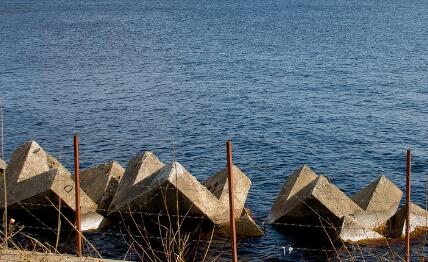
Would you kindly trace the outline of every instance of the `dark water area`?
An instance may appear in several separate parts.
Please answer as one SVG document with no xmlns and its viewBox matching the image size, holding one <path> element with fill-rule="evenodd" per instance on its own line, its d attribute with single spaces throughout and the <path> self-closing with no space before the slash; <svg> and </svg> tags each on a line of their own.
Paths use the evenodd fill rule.
<svg viewBox="0 0 428 262">
<path fill-rule="evenodd" d="M 258 222 L 263 223 L 287 175 L 303 163 L 309 164 L 317 173 L 325 175 L 350 196 L 380 175 L 386 175 L 403 190 L 405 182 L 405 150 L 411 146 L 414 154 L 412 185 L 412 199 L 425 207 L 425 179 L 428 168 L 428 2 L 424 0 L 406 1 L 341 1 L 337 0 L 207 1 L 129 1 L 100 0 L 94 1 L 40 1 L 0 0 L 0 93 L 5 115 L 5 154 L 7 161 L 15 147 L 32 138 L 71 169 L 72 165 L 72 134 L 78 131 L 81 142 L 81 164 L 83 168 L 114 159 L 125 166 L 130 158 L 146 150 L 151 150 L 165 162 L 176 159 L 201 181 L 226 166 L 225 139 L 232 138 L 234 145 L 234 161 L 253 180 L 246 206 L 252 210 Z M 291 239 L 266 224 L 263 238 L 241 241 L 239 253 L 248 260 L 274 259 L 279 260 L 300 260 L 302 255 Z M 107 256 L 120 258 L 114 251 L 120 241 L 93 237 L 96 246 Z M 283 247 L 295 246 L 295 252 L 283 254 Z"/>
</svg>

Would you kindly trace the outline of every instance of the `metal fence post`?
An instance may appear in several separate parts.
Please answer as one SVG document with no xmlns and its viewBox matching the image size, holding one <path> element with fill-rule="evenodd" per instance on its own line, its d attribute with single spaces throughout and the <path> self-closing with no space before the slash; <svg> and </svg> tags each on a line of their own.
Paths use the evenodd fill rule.
<svg viewBox="0 0 428 262">
<path fill-rule="evenodd" d="M 230 224 L 230 229 L 232 249 L 232 256 L 233 262 L 237 262 L 237 245 L 236 230 L 234 214 L 234 185 L 232 169 L 233 162 L 232 161 L 232 143 L 229 139 L 226 143 L 227 149 L 227 164 L 228 178 L 229 198 L 229 202 Z"/>
<path fill-rule="evenodd" d="M 412 154 L 411 149 L 407 149 L 406 164 L 406 204 L 405 202 L 406 209 L 406 215 L 405 236 L 405 248 L 406 250 L 405 261 L 409 262 L 410 260 L 410 231 L 409 233 L 410 227 L 410 195 L 411 187 L 410 183 L 411 173 L 411 164 Z"/>
<path fill-rule="evenodd" d="M 7 194 L 7 187 L 6 170 L 4 170 L 3 173 L 3 189 L 4 193 L 3 197 L 4 205 L 3 219 L 4 239 L 4 245 L 7 250 L 8 246 L 8 240 L 9 236 L 8 234 L 9 228 L 8 215 Z M 5 161 L 6 161 L 4 153 L 4 121 L 3 104 L 1 100 L 0 101 L 0 120 L 1 150 L 1 158 Z"/>
<path fill-rule="evenodd" d="M 76 251 L 78 256 L 82 256 L 82 238 L 81 231 L 80 210 L 81 212 L 80 203 L 80 184 L 79 163 L 79 147 L 78 136 L 76 133 L 74 136 L 74 162 L 75 168 L 74 172 L 75 180 L 75 215 L 76 237 Z"/>
</svg>

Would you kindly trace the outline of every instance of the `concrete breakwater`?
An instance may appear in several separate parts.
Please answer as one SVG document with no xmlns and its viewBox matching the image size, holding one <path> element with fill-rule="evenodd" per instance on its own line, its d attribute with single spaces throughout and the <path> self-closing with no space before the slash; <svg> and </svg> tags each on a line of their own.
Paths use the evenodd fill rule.
<svg viewBox="0 0 428 262">
<path fill-rule="evenodd" d="M 75 190 L 80 190 L 81 215 L 82 230 L 103 230 L 116 223 L 120 220 L 125 220 L 134 214 L 149 215 L 159 214 L 202 219 L 218 226 L 220 232 L 228 230 L 229 214 L 227 173 L 225 169 L 220 171 L 201 183 L 184 168 L 179 162 L 165 164 L 151 152 L 146 152 L 131 159 L 125 169 L 118 163 L 114 161 L 106 163 L 81 171 L 81 181 L 80 188 L 76 189 L 72 174 L 58 161 L 48 153 L 36 141 L 30 141 L 18 147 L 14 152 L 9 164 L 4 163 L 1 176 L 6 175 L 7 195 L 7 204 L 10 215 L 17 211 L 37 212 L 43 216 L 51 217 L 56 215 L 44 211 L 60 205 L 65 214 L 72 214 L 75 209 Z M 234 216 L 237 222 L 238 235 L 245 236 L 259 236 L 263 234 L 244 206 L 251 183 L 248 177 L 237 167 L 233 165 L 233 171 L 235 179 L 235 195 Z M 0 207 L 5 207 L 4 198 L 0 198 Z M 0 189 L 0 195 L 4 196 L 4 185 Z"/>
<path fill-rule="evenodd" d="M 304 225 L 314 228 L 322 228 L 322 231 L 339 241 L 346 243 L 381 243 L 387 238 L 399 238 L 404 237 L 406 220 L 404 207 L 399 208 L 403 192 L 385 176 L 381 176 L 360 191 L 349 197 L 324 176 L 315 174 L 307 165 L 303 165 L 288 177 L 273 205 L 269 217 L 269 222 L 276 225 L 300 226 Z M 428 230 L 428 212 L 415 204 L 410 203 L 410 234 Z"/>
<path fill-rule="evenodd" d="M 75 190 L 80 190 L 82 214 L 82 230 L 97 230 L 102 231 L 134 214 L 149 215 L 164 214 L 194 218 L 200 218 L 218 227 L 221 232 L 227 233 L 229 229 L 229 217 L 227 169 L 221 170 L 201 183 L 178 162 L 164 163 L 152 152 L 145 152 L 132 158 L 125 169 L 116 161 L 100 164 L 82 171 L 80 188 L 76 189 L 72 175 L 61 163 L 48 153 L 36 141 L 30 141 L 18 147 L 14 152 L 8 165 L 0 159 L 0 171 L 1 181 L 6 177 L 7 203 L 0 197 L 0 207 L 8 206 L 10 217 L 17 211 L 39 212 L 40 216 L 51 217 L 55 215 L 45 211 L 54 207 L 61 206 L 60 210 L 71 215 L 75 208 Z M 385 176 L 381 176 L 359 192 L 349 197 L 324 176 L 318 175 L 307 166 L 304 165 L 288 176 L 273 205 L 267 221 L 274 225 L 299 228 L 322 229 L 321 234 L 326 233 L 335 240 L 347 243 L 367 243 L 383 241 L 387 238 L 403 237 L 405 221 L 404 209 L 399 207 L 403 192 Z M 237 166 L 233 166 L 235 200 L 233 213 L 237 224 L 238 237 L 256 237 L 264 234 L 253 219 L 245 205 L 251 184 L 250 180 Z M 411 204 L 410 231 L 414 233 L 428 228 L 428 212 L 415 204 Z M 0 196 L 3 196 L 5 188 L 1 182 Z"/>
</svg>

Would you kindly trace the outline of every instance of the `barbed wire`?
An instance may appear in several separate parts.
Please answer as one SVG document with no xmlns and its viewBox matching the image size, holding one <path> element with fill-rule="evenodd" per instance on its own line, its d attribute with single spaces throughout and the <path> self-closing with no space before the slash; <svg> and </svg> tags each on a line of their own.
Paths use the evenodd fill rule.
<svg viewBox="0 0 428 262">
<path fill-rule="evenodd" d="M 172 218 L 177 217 L 184 219 L 193 219 L 204 220 L 209 221 L 208 217 L 203 215 L 199 216 L 174 214 L 170 213 L 169 214 L 163 213 L 158 212 L 158 213 L 153 212 L 133 211 L 118 211 L 114 213 L 123 214 L 129 214 L 133 215 L 134 214 L 141 215 L 149 217 L 168 217 Z M 320 228 L 335 229 L 339 230 L 342 229 L 342 226 L 325 225 L 309 224 L 304 224 L 284 222 L 271 222 L 263 221 L 262 226 L 268 225 L 287 226 L 297 227 L 316 228 Z M 351 227 L 347 226 L 344 228 L 349 229 L 353 229 L 357 230 L 358 229 L 369 230 L 371 229 L 366 227 L 357 225 Z M 35 206 L 39 206 L 52 208 L 52 205 L 43 204 L 39 204 L 29 203 L 29 205 Z M 377 221 L 382 222 L 386 222 L 387 219 L 382 218 Z M 428 218 L 427 216 L 425 226 L 428 226 Z M 221 228 L 221 225 L 215 225 L 216 227 Z M 47 229 L 53 229 L 50 227 L 44 227 Z M 25 206 L 24 202 L 22 205 Z M 83 216 L 86 214 L 84 212 Z"/>
<path fill-rule="evenodd" d="M 146 212 L 139 210 L 121 210 L 116 213 L 131 214 L 136 214 L 144 216 L 175 217 L 197 219 L 207 219 L 207 216 L 199 216 L 189 215 L 183 216 L 179 214 L 170 214 L 151 212 Z M 268 172 L 285 170 L 285 168 L 278 164 L 276 165 L 270 165 L 244 164 L 237 162 L 235 166 L 243 166 L 243 169 L 252 171 L 255 170 L 260 170 L 264 172 Z M 316 225 L 292 223 L 269 223 L 273 225 L 290 226 L 295 227 L 318 228 L 340 230 L 342 227 L 331 225 Z M 177 190 L 173 187 L 154 185 L 144 185 L 143 181 L 142 181 L 132 186 L 139 190 L 153 190 L 157 189 L 162 190 Z M 295 247 L 290 245 L 294 251 L 309 252 L 334 252 L 334 249 L 317 248 Z M 126 237 L 145 238 L 140 235 L 119 233 L 115 232 L 97 232 L 100 236 L 107 237 L 111 236 Z M 18 201 L 13 204 L 19 203 L 23 209 L 29 206 L 40 207 L 47 207 L 52 208 L 52 205 L 36 203 L 27 203 L 23 201 Z M 352 199 L 346 196 L 342 197 L 334 197 L 324 196 L 323 199 L 328 200 L 336 200 Z M 49 230 L 48 227 L 36 227 L 27 225 L 25 228 L 36 230 Z M 375 202 L 385 204 L 397 204 L 397 201 L 389 201 L 385 199 Z M 61 183 L 70 183 L 74 186 L 74 181 L 67 179 L 55 179 Z M 179 189 L 192 192 L 199 191 L 199 189 L 183 187 Z M 205 169 L 218 169 L 218 165 L 204 165 Z M 354 227 L 346 227 L 346 229 L 368 229 L 360 226 L 356 226 Z M 304 196 L 304 201 L 317 198 L 311 195 L 309 196 Z M 153 196 L 150 200 L 140 203 L 145 205 L 158 196 Z M 238 194 L 246 193 L 248 190 L 240 191 L 239 189 L 234 191 Z M 82 183 L 93 182 L 93 180 L 80 179 Z M 63 147 L 61 147 L 59 158 L 60 162 L 62 159 Z M 97 209 L 97 211 L 110 212 L 110 209 Z M 160 240 L 163 238 L 153 236 L 149 239 Z M 287 196 L 287 194 L 277 194 L 277 198 Z M 7 184 L 10 187 L 17 186 L 20 184 L 18 183 L 14 185 Z M 268 224 L 267 220 L 263 220 L 263 225 Z M 173 148 L 174 159 L 175 161 L 175 148 Z M 130 203 L 124 203 L 124 208 Z M 200 240 L 191 240 L 195 242 Z M 204 187 L 202 181 L 201 186 Z M 118 225 L 113 226 L 118 228 Z M 30 212 L 31 214 L 31 210 L 27 209 Z"/>
<path fill-rule="evenodd" d="M 135 214 L 147 216 L 168 217 L 177 217 L 185 219 L 187 218 L 190 219 L 208 220 L 208 217 L 204 215 L 197 216 L 188 214 L 184 215 L 179 214 L 156 212 L 149 212 L 134 210 L 119 210 L 112 213 L 127 214 Z M 267 220 L 263 221 L 263 225 L 267 224 L 283 226 L 303 227 L 310 228 L 326 228 L 337 229 L 337 230 L 341 229 L 341 226 L 314 225 L 308 224 L 303 224 L 282 222 L 278 223 L 279 222 L 275 222 L 269 223 Z M 26 208 L 28 206 L 32 206 L 48 208 L 53 208 L 52 204 L 48 205 L 48 204 L 35 203 L 18 201 L 18 203 L 21 207 L 25 209 L 32 215 L 32 211 Z M 368 230 L 368 227 L 358 226 L 349 227 L 349 226 L 345 229 L 361 229 Z M 96 212 L 103 211 L 108 212 L 112 210 L 106 209 L 97 209 L 92 212 L 98 211 Z M 385 218 L 383 216 L 377 221 L 382 222 L 386 222 Z M 314 214 L 318 215 L 316 211 L 317 210 L 313 210 Z M 39 222 L 44 223 L 36 217 L 35 217 Z M 428 226 L 428 216 L 426 219 Z M 53 230 L 49 227 L 48 227 L 44 228 Z M 381 215 L 375 213 L 376 216 Z M 329 221 L 325 221 L 329 223 Z"/>
<path fill-rule="evenodd" d="M 158 189 L 171 190 L 178 186 L 181 191 L 201 191 L 207 190 L 207 192 L 212 192 L 212 190 L 217 189 L 217 185 L 223 185 L 224 188 L 227 187 L 227 180 L 223 180 L 217 181 L 214 185 L 206 183 L 207 181 L 200 182 L 196 180 L 196 184 L 191 187 L 186 187 L 186 181 L 176 180 L 178 181 L 160 180 L 152 180 L 157 178 L 155 173 L 153 174 L 138 182 L 139 183 L 130 184 L 130 188 L 135 189 L 133 188 L 143 191 L 147 189 L 153 190 Z M 25 181 L 29 179 L 36 180 L 36 177 L 45 175 L 48 176 L 48 173 L 46 172 L 18 182 L 8 181 L 9 191 L 13 191 L 14 187 L 25 185 Z M 74 188 L 74 181 L 72 180 L 72 176 L 63 179 L 57 176 L 52 176 L 51 180 L 58 182 L 69 183 L 63 188 L 67 187 L 71 187 L 72 191 Z M 324 194 L 321 199 L 330 200 L 339 200 L 352 199 L 352 197 L 347 196 L 343 191 L 337 188 L 339 191 L 344 193 L 344 196 L 338 197 L 329 197 Z M 81 183 L 81 188 L 86 194 L 85 187 L 86 187 L 85 183 L 92 183 L 95 181 L 92 179 L 85 179 L 80 179 Z M 386 199 L 381 200 L 377 199 L 374 201 L 377 203 L 397 203 L 397 201 L 390 201 Z M 240 190 L 240 188 L 235 188 L 234 192 L 238 194 L 247 193 L 249 190 Z M 288 194 L 281 194 L 282 185 L 279 194 L 275 195 L 279 198 L 283 196 L 288 196 Z M 171 174 L 172 177 L 176 176 L 178 178 L 182 174 Z M 163 183 L 168 183 L 168 182 L 172 184 L 166 186 L 162 186 Z M 314 198 L 314 196 L 310 195 L 308 197 Z M 171 182 L 176 182 L 177 185 L 175 185 Z M 120 181 L 118 181 L 118 186 L 120 185 Z M 199 188 L 195 188 L 196 185 Z M 0 190 L 2 188 L 0 185 Z M 107 186 L 108 184 L 104 185 Z"/>
<path fill-rule="evenodd" d="M 128 237 L 132 237 L 140 239 L 146 239 L 163 240 L 168 237 L 152 236 L 147 236 L 132 234 L 128 233 L 108 232 L 96 232 L 97 236 L 113 236 Z M 42 227 L 25 225 L 24 227 L 23 225 L 23 229 L 42 230 L 46 230 L 51 231 L 51 228 Z M 209 241 L 205 240 L 196 239 L 192 239 L 191 242 L 195 242 L 210 243 Z M 96 233 L 94 232 L 86 232 L 89 233 Z"/>
</svg>

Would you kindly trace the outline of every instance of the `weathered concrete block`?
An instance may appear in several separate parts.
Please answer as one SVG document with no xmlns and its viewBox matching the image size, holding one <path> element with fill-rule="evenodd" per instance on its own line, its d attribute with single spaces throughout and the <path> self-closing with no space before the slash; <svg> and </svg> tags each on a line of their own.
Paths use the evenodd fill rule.
<svg viewBox="0 0 428 262">
<path fill-rule="evenodd" d="M 134 210 L 139 210 L 144 213 L 148 213 L 157 212 L 163 209 L 168 209 L 168 214 L 180 213 L 195 217 L 206 217 L 215 224 L 221 224 L 226 223 L 229 219 L 229 209 L 225 202 L 224 190 L 227 189 L 224 171 L 217 174 L 208 183 L 215 181 L 219 182 L 214 189 L 215 182 L 212 189 L 219 195 L 219 198 L 211 192 L 194 177 L 178 162 L 174 162 L 164 166 L 152 153 L 145 152 L 145 154 L 137 157 L 130 161 L 118 188 L 124 188 L 123 192 L 118 189 L 118 191 L 110 207 L 110 215 L 116 212 L 126 212 Z M 249 192 L 245 188 L 249 186 L 249 181 L 237 167 L 233 167 L 233 171 L 237 178 L 237 186 L 246 186 L 239 191 L 243 192 Z M 235 217 L 239 218 L 241 215 L 246 196 L 238 196 L 236 202 Z M 133 186 L 127 188 L 122 185 L 122 180 Z M 135 184 L 132 182 L 138 180 L 140 181 Z M 179 205 L 179 210 L 177 210 L 177 202 Z M 221 187 L 220 182 L 224 184 Z"/>
<path fill-rule="evenodd" d="M 420 232 L 424 232 L 428 230 L 428 211 L 424 209 L 413 203 L 410 203 L 410 234 L 414 235 Z M 390 233 L 389 231 L 389 236 L 394 238 L 397 237 L 405 237 L 406 212 L 405 207 L 402 207 L 391 219 L 389 223 Z"/>
<path fill-rule="evenodd" d="M 306 223 L 310 224 L 315 223 L 321 218 L 328 226 L 333 225 L 337 225 L 341 223 L 343 217 L 358 212 L 362 212 L 362 209 L 340 190 L 336 186 L 329 182 L 327 178 L 323 176 L 320 176 L 314 180 L 299 191 L 286 202 L 281 216 L 276 221 L 276 223 L 290 222 L 299 223 Z"/>
<path fill-rule="evenodd" d="M 249 211 L 245 208 L 244 207 L 241 217 L 235 221 L 236 229 L 236 233 L 238 237 L 259 237 L 264 235 L 263 231 L 262 230 L 256 223 L 253 219 Z M 230 222 L 223 224 L 220 227 L 220 233 L 224 235 L 229 235 L 230 229 Z"/>
<path fill-rule="evenodd" d="M 0 157 L 0 184 L 3 184 L 3 176 L 5 173 L 6 168 L 7 166 L 6 162 L 2 159 Z"/>
<path fill-rule="evenodd" d="M 396 212 L 402 196 L 402 191 L 385 176 L 383 175 L 350 198 L 361 207 L 365 212 L 359 214 L 355 214 L 355 218 L 359 221 L 359 223 L 367 228 L 382 231 L 387 222 Z"/>
<path fill-rule="evenodd" d="M 110 162 L 98 165 L 95 167 L 83 170 L 80 174 L 81 187 L 85 192 L 98 206 L 97 212 L 104 215 L 108 214 L 108 209 L 110 205 L 114 195 L 118 187 L 120 178 L 124 175 L 125 170 L 119 163 L 115 161 Z"/>
<path fill-rule="evenodd" d="M 74 195 L 75 185 L 70 173 L 54 158 L 46 152 L 33 140 L 22 145 L 16 149 L 6 170 L 6 174 L 8 195 L 8 206 L 12 207 L 19 202 L 19 206 L 29 204 L 28 208 L 35 208 L 42 209 L 46 205 L 50 205 L 50 199 L 53 203 L 57 203 L 58 197 L 70 208 L 75 210 L 75 197 Z M 98 207 L 81 189 L 81 200 L 82 214 L 94 210 Z M 3 198 L 0 198 L 0 205 L 4 205 Z M 3 194 L 3 185 L 0 189 L 0 194 Z"/>
<path fill-rule="evenodd" d="M 239 217 L 244 207 L 246 200 L 251 184 L 250 180 L 237 166 L 232 166 L 232 170 L 234 185 L 234 196 L 235 194 L 234 209 L 235 207 L 234 213 L 235 217 Z M 204 186 L 213 194 L 215 195 L 224 206 L 229 206 L 229 197 L 228 176 L 227 169 L 223 169 L 223 170 L 211 176 L 205 181 L 201 184 Z"/>
<path fill-rule="evenodd" d="M 2 159 L 0 157 L 0 172 L 4 172 L 5 171 L 7 166 L 6 162 Z"/>
<path fill-rule="evenodd" d="M 120 181 L 115 194 L 111 202 L 109 209 L 109 214 L 120 210 L 126 211 L 128 204 L 133 201 L 140 196 L 141 193 L 145 191 L 150 190 L 150 188 L 147 188 L 147 181 L 144 181 L 145 179 L 150 177 L 159 171 L 165 165 L 151 152 L 144 152 L 146 153 L 137 156 L 130 160 L 126 169 Z"/>
<path fill-rule="evenodd" d="M 293 196 L 303 188 L 313 181 L 318 177 L 307 165 L 303 165 L 297 170 L 292 173 L 287 179 L 275 201 L 271 209 L 268 219 L 270 223 L 273 223 L 281 217 L 282 217 L 286 209 L 286 202 Z"/>
<path fill-rule="evenodd" d="M 112 222 L 108 219 L 101 215 L 96 212 L 90 212 L 81 215 L 81 230 L 84 231 L 96 231 L 103 230 L 107 228 L 112 225 Z"/>
<path fill-rule="evenodd" d="M 345 216 L 342 223 L 339 228 L 339 239 L 345 243 L 352 244 L 365 244 L 377 242 L 386 240 L 384 236 L 359 224 L 357 220 L 351 215 L 349 216 Z"/>
<path fill-rule="evenodd" d="M 386 224 L 388 220 L 390 217 L 389 215 L 381 212 L 369 212 L 363 211 L 361 212 L 357 212 L 354 214 L 352 214 L 352 218 L 361 226 L 369 230 L 373 230 L 381 234 L 384 234 L 386 229 Z"/>
</svg>

